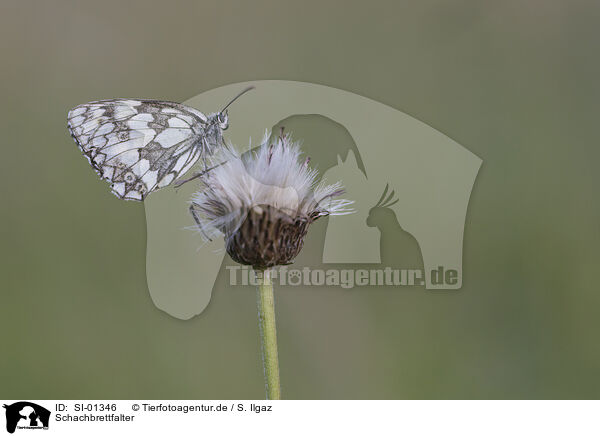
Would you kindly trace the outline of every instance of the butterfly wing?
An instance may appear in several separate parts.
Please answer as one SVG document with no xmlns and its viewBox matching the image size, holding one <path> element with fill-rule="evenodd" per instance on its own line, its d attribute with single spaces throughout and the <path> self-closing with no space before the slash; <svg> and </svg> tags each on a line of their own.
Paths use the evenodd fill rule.
<svg viewBox="0 0 600 436">
<path fill-rule="evenodd" d="M 173 102 L 150 100 L 115 99 L 86 103 L 73 108 L 68 115 L 68 128 L 76 143 L 99 175 L 110 182 L 112 192 L 121 199 L 143 201 L 150 192 L 168 185 L 190 169 L 206 149 L 204 133 L 207 125 L 207 117 L 195 109 Z"/>
</svg>

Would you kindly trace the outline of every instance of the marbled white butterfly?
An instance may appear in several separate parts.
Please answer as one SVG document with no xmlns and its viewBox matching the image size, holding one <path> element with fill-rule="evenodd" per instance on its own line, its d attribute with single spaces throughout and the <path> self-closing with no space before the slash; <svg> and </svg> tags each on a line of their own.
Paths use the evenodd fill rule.
<svg viewBox="0 0 600 436">
<path fill-rule="evenodd" d="M 100 176 L 110 182 L 112 192 L 121 199 L 142 201 L 151 192 L 168 185 L 188 171 L 199 158 L 203 158 L 206 171 L 206 158 L 214 154 L 217 148 L 223 144 L 223 132 L 228 126 L 227 107 L 241 95 L 253 87 L 241 92 L 220 111 L 207 116 L 195 109 L 178 103 L 165 101 L 128 99 L 115 99 L 89 102 L 75 107 L 68 114 L 68 129 L 80 149 Z"/>
</svg>

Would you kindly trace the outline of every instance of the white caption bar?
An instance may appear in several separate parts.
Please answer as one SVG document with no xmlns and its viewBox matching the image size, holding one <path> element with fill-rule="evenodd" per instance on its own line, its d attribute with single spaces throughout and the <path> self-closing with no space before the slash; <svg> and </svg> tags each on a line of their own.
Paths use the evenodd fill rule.
<svg viewBox="0 0 600 436">
<path fill-rule="evenodd" d="M 600 433 L 600 426 L 596 418 L 600 406 L 597 401 L 281 401 L 277 402 L 228 400 L 218 401 L 85 401 L 3 400 L 4 416 L 0 421 L 6 430 L 20 436 L 39 435 L 31 430 L 45 429 L 43 436 L 59 435 L 180 434 L 200 434 L 291 435 L 322 434 L 374 434 L 439 435 L 528 435 L 536 434 L 553 435 L 596 435 Z"/>
</svg>

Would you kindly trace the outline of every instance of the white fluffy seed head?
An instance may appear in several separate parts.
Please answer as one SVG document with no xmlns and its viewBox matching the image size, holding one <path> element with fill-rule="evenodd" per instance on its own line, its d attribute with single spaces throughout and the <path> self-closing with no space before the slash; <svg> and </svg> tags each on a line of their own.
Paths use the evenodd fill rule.
<svg viewBox="0 0 600 436">
<path fill-rule="evenodd" d="M 298 143 L 292 142 L 290 135 L 283 133 L 272 141 L 268 135 L 257 149 L 241 155 L 230 146 L 223 148 L 220 160 L 226 162 L 208 172 L 203 178 L 204 188 L 193 196 L 192 205 L 202 234 L 209 239 L 216 235 L 235 231 L 250 209 L 263 205 L 272 206 L 292 218 L 304 217 L 312 221 L 322 216 L 347 214 L 353 211 L 347 207 L 353 202 L 334 198 L 345 192 L 340 182 L 329 185 L 318 179 L 318 171 L 309 167 L 309 159 L 302 159 Z"/>
</svg>

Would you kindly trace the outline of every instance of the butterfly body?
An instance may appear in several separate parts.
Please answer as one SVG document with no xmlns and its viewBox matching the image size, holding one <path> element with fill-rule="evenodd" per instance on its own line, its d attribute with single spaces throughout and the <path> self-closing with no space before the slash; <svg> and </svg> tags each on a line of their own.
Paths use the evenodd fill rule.
<svg viewBox="0 0 600 436">
<path fill-rule="evenodd" d="M 121 199 L 142 201 L 150 193 L 171 183 L 190 169 L 200 158 L 205 159 L 214 154 L 217 148 L 223 144 L 223 132 L 228 126 L 227 112 L 223 111 L 207 116 L 195 109 L 175 102 L 131 99 L 112 99 L 86 103 L 73 108 L 68 115 L 68 129 L 78 146 L 100 177 L 110 182 L 112 192 Z"/>
</svg>

